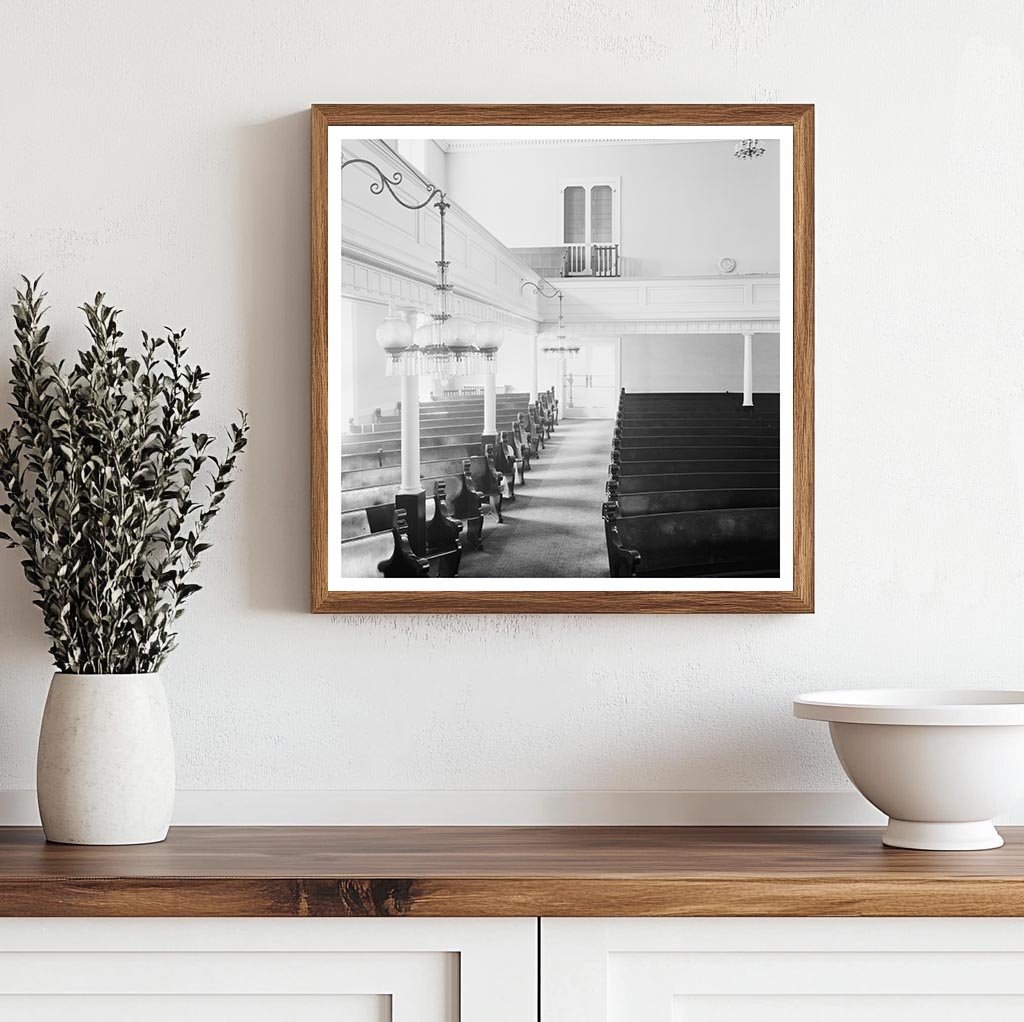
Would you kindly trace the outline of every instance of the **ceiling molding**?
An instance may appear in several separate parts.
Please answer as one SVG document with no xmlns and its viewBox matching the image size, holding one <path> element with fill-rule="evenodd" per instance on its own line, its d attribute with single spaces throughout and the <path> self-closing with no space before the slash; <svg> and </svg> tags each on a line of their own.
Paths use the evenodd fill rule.
<svg viewBox="0 0 1024 1022">
<path fill-rule="evenodd" d="M 510 138 L 497 140 L 455 139 L 433 140 L 444 152 L 450 154 L 523 148 L 631 146 L 690 145 L 715 144 L 729 146 L 733 146 L 740 140 L 706 139 L 585 139 L 538 139 Z"/>
<path fill-rule="evenodd" d="M 680 334 L 709 334 L 780 333 L 780 321 L 772 319 L 718 319 L 712 318 L 693 320 L 660 320 L 611 319 L 591 322 L 573 322 L 566 316 L 566 333 L 569 338 L 584 338 L 593 336 L 652 334 L 673 335 Z M 557 327 L 557 322 L 545 321 L 541 326 L 542 332 L 553 332 Z"/>
</svg>

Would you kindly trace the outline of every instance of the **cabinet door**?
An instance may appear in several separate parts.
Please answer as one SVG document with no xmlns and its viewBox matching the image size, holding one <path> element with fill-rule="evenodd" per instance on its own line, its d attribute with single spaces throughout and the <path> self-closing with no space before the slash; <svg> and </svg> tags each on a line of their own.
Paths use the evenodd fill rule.
<svg viewBox="0 0 1024 1022">
<path fill-rule="evenodd" d="M 271 1022 L 536 1022 L 537 923 L 535 919 L 486 920 L 330 919 L 229 920 L 165 919 L 0 919 L 0 1019 L 30 1019 L 34 1022 L 139 1022 Z"/>
<path fill-rule="evenodd" d="M 821 1022 L 862 1022 L 963 1022 L 980 1013 L 993 1022 L 1024 1019 L 1024 919 L 544 919 L 541 931 L 542 1022 Z"/>
</svg>

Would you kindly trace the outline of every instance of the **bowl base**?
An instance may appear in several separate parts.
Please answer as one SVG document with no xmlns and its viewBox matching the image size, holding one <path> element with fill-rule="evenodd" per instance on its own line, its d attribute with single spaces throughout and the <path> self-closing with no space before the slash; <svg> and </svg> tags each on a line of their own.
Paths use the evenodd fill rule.
<svg viewBox="0 0 1024 1022">
<path fill-rule="evenodd" d="M 994 849 L 1001 847 L 1005 842 L 991 821 L 946 823 L 909 821 L 890 819 L 882 837 L 882 842 L 885 846 L 922 850 L 957 851 Z"/>
</svg>

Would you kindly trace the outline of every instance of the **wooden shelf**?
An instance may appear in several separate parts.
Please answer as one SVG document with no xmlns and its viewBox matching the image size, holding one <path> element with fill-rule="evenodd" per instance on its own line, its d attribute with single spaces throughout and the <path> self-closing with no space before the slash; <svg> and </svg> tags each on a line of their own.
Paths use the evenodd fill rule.
<svg viewBox="0 0 1024 1022">
<path fill-rule="evenodd" d="M 174 829 L 164 844 L 120 847 L 83 847 L 46 844 L 38 828 L 0 828 L 0 916 L 314 917 L 319 916 L 1024 916 L 1024 829 L 1005 829 L 1006 847 L 993 851 L 962 853 L 920 852 L 882 848 L 877 828 L 662 827 L 575 828 L 251 828 L 183 827 Z"/>
</svg>

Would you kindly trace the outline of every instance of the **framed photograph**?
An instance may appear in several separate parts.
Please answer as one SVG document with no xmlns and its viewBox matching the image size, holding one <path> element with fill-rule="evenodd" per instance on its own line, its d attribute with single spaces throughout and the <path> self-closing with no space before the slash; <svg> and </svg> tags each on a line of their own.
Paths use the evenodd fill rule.
<svg viewBox="0 0 1024 1022">
<path fill-rule="evenodd" d="M 712 613 L 813 611 L 813 106 L 807 105 L 487 106 L 397 105 L 319 105 L 312 108 L 312 610 L 319 613 Z"/>
</svg>

